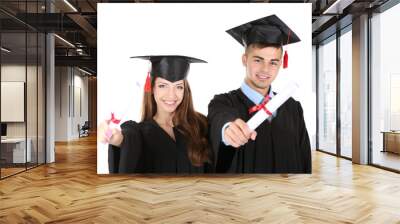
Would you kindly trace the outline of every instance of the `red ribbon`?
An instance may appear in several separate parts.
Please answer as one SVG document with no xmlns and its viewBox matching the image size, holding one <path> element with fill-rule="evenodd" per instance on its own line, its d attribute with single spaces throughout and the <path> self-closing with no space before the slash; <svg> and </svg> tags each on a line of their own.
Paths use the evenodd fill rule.
<svg viewBox="0 0 400 224">
<path fill-rule="evenodd" d="M 121 120 L 116 119 L 113 112 L 112 114 L 111 112 L 111 119 L 109 121 L 115 124 L 119 124 Z"/>
<path fill-rule="evenodd" d="M 249 114 L 251 114 L 258 111 L 262 109 L 269 115 L 272 116 L 272 114 L 265 106 L 268 102 L 270 99 L 270 97 L 268 96 L 266 96 L 261 104 L 256 105 L 250 108 L 249 110 Z"/>
</svg>

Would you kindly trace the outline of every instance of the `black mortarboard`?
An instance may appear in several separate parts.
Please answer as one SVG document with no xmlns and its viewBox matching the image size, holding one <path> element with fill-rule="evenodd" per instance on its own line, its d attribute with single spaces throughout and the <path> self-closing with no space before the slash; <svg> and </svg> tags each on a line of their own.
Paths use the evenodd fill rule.
<svg viewBox="0 0 400 224">
<path fill-rule="evenodd" d="M 241 44 L 244 46 L 247 46 L 253 43 L 268 44 L 273 44 L 284 45 L 292 43 L 299 42 L 300 40 L 298 36 L 282 21 L 275 15 L 271 15 L 241 25 L 226 31 L 228 33 Z"/>
<path fill-rule="evenodd" d="M 151 88 L 150 75 L 153 77 L 160 77 L 165 79 L 171 82 L 174 82 L 180 80 L 185 79 L 189 70 L 190 63 L 207 63 L 206 61 L 199 59 L 191 57 L 176 55 L 153 55 L 149 56 L 134 56 L 130 58 L 138 58 L 152 61 L 151 62 L 151 69 L 148 76 L 146 80 L 145 89 L 146 92 L 149 92 Z"/>
<path fill-rule="evenodd" d="M 199 59 L 191 57 L 176 55 L 155 55 L 153 56 L 135 56 L 130 58 L 137 58 L 149 60 L 151 61 L 151 68 L 150 75 L 153 77 L 160 77 L 168 80 L 169 81 L 174 82 L 186 78 L 190 65 L 190 63 L 207 63 L 206 61 Z"/>
<path fill-rule="evenodd" d="M 253 43 L 266 44 L 275 44 L 283 46 L 292 43 L 299 42 L 300 40 L 298 36 L 282 21 L 275 15 L 271 15 L 241 25 L 226 31 L 228 33 L 241 44 L 246 47 Z M 288 68 L 288 55 L 286 49 L 285 51 L 283 63 L 283 68 Z"/>
</svg>

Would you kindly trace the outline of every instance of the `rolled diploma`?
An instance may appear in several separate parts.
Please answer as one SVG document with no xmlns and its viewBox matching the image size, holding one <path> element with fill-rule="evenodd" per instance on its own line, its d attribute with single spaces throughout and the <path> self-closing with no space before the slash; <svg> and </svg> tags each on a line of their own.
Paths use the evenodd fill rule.
<svg viewBox="0 0 400 224">
<path fill-rule="evenodd" d="M 285 102 L 291 97 L 298 87 L 298 85 L 294 82 L 290 82 L 284 89 L 284 90 L 279 93 L 272 98 L 265 106 L 267 110 L 271 112 L 272 115 L 284 102 Z M 270 115 L 268 114 L 263 110 L 264 109 L 260 110 L 249 120 L 247 122 L 248 127 L 252 130 L 254 130 L 262 123 L 267 119 L 268 119 Z"/>
</svg>

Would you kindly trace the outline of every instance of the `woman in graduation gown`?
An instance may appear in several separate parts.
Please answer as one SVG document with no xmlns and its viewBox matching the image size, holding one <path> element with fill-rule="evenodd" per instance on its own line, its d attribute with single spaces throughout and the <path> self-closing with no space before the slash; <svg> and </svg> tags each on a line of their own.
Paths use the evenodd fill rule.
<svg viewBox="0 0 400 224">
<path fill-rule="evenodd" d="M 170 56 L 138 56 L 132 58 L 137 58 L 151 60 L 152 68 L 146 80 L 141 122 L 129 121 L 124 122 L 120 127 L 111 130 L 112 135 L 108 137 L 102 132 L 100 138 L 109 142 L 108 158 L 110 173 L 181 173 L 186 174 L 211 172 L 213 168 L 212 163 L 212 156 L 207 137 L 207 118 L 194 110 L 192 100 L 191 91 L 186 77 L 191 63 L 206 63 L 202 60 L 184 56 Z M 110 130 L 109 122 L 104 122 L 102 130 Z"/>
</svg>

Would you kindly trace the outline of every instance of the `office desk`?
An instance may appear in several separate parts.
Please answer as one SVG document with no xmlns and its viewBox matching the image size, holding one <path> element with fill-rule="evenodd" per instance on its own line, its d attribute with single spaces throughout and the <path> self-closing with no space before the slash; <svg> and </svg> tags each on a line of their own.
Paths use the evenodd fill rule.
<svg viewBox="0 0 400 224">
<path fill-rule="evenodd" d="M 380 132 L 383 133 L 383 152 L 390 152 L 400 154 L 400 131 L 394 131 L 396 132 L 391 131 L 388 131 L 384 132 Z"/>
<path fill-rule="evenodd" d="M 7 138 L 1 140 L 1 155 L 2 159 L 5 159 L 6 163 L 20 163 L 31 162 L 31 148 L 32 142 L 30 138 L 27 138 L 27 146 L 26 155 L 25 152 L 25 138 Z"/>
</svg>

